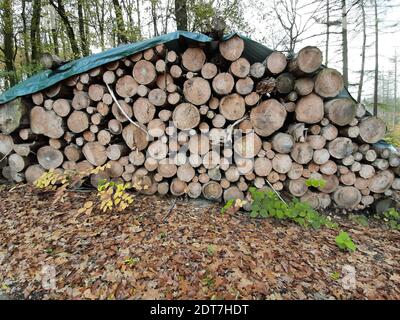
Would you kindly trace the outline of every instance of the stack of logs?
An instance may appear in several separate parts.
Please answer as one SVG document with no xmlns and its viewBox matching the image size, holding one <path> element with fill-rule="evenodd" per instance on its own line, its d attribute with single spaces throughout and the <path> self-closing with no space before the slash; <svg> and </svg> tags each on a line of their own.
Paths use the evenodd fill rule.
<svg viewBox="0 0 400 320">
<path fill-rule="evenodd" d="M 373 145 L 384 137 L 386 128 L 383 121 L 367 114 L 365 108 L 348 97 L 337 97 L 344 88 L 342 75 L 334 69 L 321 67 L 322 55 L 318 48 L 309 46 L 302 49 L 295 58 L 288 60 L 281 52 L 273 52 L 262 62 L 251 63 L 243 57 L 244 43 L 238 36 L 220 43 L 218 52 L 200 44 L 175 53 L 162 44 L 157 46 L 75 76 L 31 96 L 15 100 L 0 107 L 0 147 L 2 175 L 10 181 L 32 183 L 48 169 L 84 170 L 109 163 L 111 167 L 102 173 L 92 175 L 89 180 L 95 187 L 100 179 L 108 178 L 144 184 L 148 186 L 144 193 L 172 194 L 178 196 L 186 194 L 193 199 L 202 195 L 208 199 L 244 198 L 249 187 L 253 185 L 258 188 L 271 187 L 282 194 L 297 197 L 315 207 L 325 208 L 333 204 L 340 208 L 363 209 L 383 197 L 397 198 L 400 188 L 400 158 L 388 148 L 378 148 Z M 306 187 L 307 178 L 326 180 L 326 186 L 318 188 Z"/>
</svg>

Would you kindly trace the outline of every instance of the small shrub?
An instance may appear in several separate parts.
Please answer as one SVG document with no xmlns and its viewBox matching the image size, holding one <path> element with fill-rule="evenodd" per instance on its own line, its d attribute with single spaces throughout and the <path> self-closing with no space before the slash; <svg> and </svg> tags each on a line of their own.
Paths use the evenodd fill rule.
<svg viewBox="0 0 400 320">
<path fill-rule="evenodd" d="M 295 199 L 289 203 L 285 203 L 281 201 L 275 192 L 259 190 L 253 187 L 252 186 L 249 190 L 253 199 L 251 206 L 250 216 L 254 218 L 260 217 L 265 218 L 270 217 L 278 219 L 289 219 L 304 227 L 308 227 L 310 226 L 317 229 L 323 226 L 331 228 L 336 228 L 337 224 L 333 222 L 328 218 L 320 214 L 307 203 L 301 202 L 297 199 Z"/>
<path fill-rule="evenodd" d="M 355 251 L 357 247 L 347 232 L 342 231 L 341 230 L 339 234 L 335 239 L 335 241 L 338 247 L 342 250 L 346 250 L 350 252 L 351 252 Z"/>
<path fill-rule="evenodd" d="M 229 199 L 221 210 L 221 214 L 228 213 L 234 213 L 241 209 L 247 202 L 246 200 L 236 199 Z"/>
<path fill-rule="evenodd" d="M 326 184 L 326 180 L 322 179 L 320 179 L 308 178 L 305 183 L 308 187 L 323 188 L 324 188 Z"/>
<path fill-rule="evenodd" d="M 390 228 L 400 230 L 400 212 L 394 208 L 391 208 L 389 209 L 383 213 L 384 219 L 388 224 Z"/>
</svg>

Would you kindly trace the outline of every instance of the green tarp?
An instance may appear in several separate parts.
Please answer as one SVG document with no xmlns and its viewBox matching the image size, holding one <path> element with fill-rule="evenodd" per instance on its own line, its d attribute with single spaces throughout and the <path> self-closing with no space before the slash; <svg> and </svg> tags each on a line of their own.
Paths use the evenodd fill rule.
<svg viewBox="0 0 400 320">
<path fill-rule="evenodd" d="M 217 42 L 211 38 L 203 34 L 181 31 L 178 31 L 139 42 L 124 45 L 72 61 L 64 65 L 53 71 L 47 70 L 39 73 L 12 87 L 0 95 L 0 104 L 6 103 L 16 98 L 31 94 L 42 90 L 48 88 L 57 83 L 72 76 L 88 71 L 96 67 L 118 60 L 135 53 L 155 46 L 164 43 L 170 49 L 178 50 L 182 43 L 198 42 L 209 43 L 210 49 L 217 50 Z M 257 42 L 238 34 L 245 42 L 244 56 L 251 62 L 263 61 L 272 51 L 272 50 Z M 351 97 L 346 88 L 339 96 L 347 97 Z M 225 41 L 237 33 L 232 33 L 223 37 Z"/>
</svg>

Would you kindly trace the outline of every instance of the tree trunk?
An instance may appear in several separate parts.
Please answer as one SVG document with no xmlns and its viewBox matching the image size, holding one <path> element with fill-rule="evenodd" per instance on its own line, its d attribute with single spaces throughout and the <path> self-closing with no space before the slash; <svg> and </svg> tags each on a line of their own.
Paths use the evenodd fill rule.
<svg viewBox="0 0 400 320">
<path fill-rule="evenodd" d="M 365 68 L 365 63 L 366 43 L 366 37 L 367 39 L 366 30 L 366 18 L 365 11 L 364 0 L 360 0 L 360 6 L 362 13 L 362 20 L 363 38 L 361 56 L 361 67 L 360 74 L 358 91 L 357 100 L 360 104 L 361 101 L 363 85 Z"/>
<path fill-rule="evenodd" d="M 175 0 L 175 13 L 177 28 L 177 30 L 186 31 L 188 30 L 188 21 L 187 4 L 187 0 Z"/>
<path fill-rule="evenodd" d="M 348 84 L 348 45 L 347 32 L 348 34 L 347 27 L 347 13 L 346 0 L 341 0 L 342 18 L 342 60 L 343 66 L 342 71 L 344 84 L 347 88 Z"/>
<path fill-rule="evenodd" d="M 79 33 L 81 46 L 81 50 L 84 57 L 89 55 L 89 47 L 87 35 L 85 31 L 85 23 L 83 15 L 83 8 L 84 0 L 79 0 L 77 1 L 78 15 L 78 19 Z"/>
<path fill-rule="evenodd" d="M 14 35 L 13 12 L 13 1 L 9 0 L 5 0 L 3 3 L 3 12 L 2 16 L 3 20 L 3 45 L 4 49 L 3 50 L 5 62 L 6 79 L 8 80 L 8 87 L 15 85 L 16 81 L 16 77 L 14 61 L 15 61 L 14 42 Z"/>
<path fill-rule="evenodd" d="M 125 43 L 129 42 L 128 41 L 126 34 L 124 18 L 123 19 L 122 9 L 118 0 L 113 0 L 114 9 L 116 18 L 117 30 L 117 34 L 118 44 Z"/>
</svg>

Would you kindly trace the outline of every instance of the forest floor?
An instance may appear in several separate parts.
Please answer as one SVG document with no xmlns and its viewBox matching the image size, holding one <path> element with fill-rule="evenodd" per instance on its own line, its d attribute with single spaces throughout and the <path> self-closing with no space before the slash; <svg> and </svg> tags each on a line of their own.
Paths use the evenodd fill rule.
<svg viewBox="0 0 400 320">
<path fill-rule="evenodd" d="M 95 193 L 68 193 L 65 203 L 52 204 L 52 194 L 40 192 L 26 186 L 2 187 L 0 193 L 0 293 L 11 299 L 390 299 L 400 299 L 400 232 L 388 229 L 381 220 L 370 219 L 368 226 L 361 225 L 353 219 L 339 218 L 339 226 L 351 235 L 358 248 L 353 254 L 339 250 L 334 241 L 338 231 L 325 228 L 317 230 L 301 228 L 292 222 L 252 219 L 242 212 L 232 215 L 220 213 L 220 204 L 198 201 L 137 195 L 131 209 L 121 213 L 78 213 L 78 209 L 89 199 L 95 199 Z"/>
</svg>

